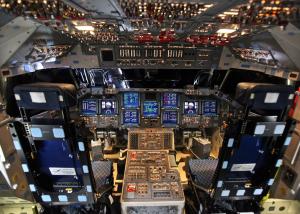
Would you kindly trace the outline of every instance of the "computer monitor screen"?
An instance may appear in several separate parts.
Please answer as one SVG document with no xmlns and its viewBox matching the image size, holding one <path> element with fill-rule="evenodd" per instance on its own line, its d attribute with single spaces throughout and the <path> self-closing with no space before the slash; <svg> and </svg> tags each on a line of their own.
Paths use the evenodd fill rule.
<svg viewBox="0 0 300 214">
<path fill-rule="evenodd" d="M 139 114 L 138 110 L 124 110 L 123 115 L 123 124 L 131 125 L 135 125 L 139 124 Z"/>
<path fill-rule="evenodd" d="M 202 111 L 203 115 L 210 116 L 218 115 L 217 114 L 217 102 L 214 100 L 205 100 L 207 101 L 203 101 L 202 104 Z"/>
<path fill-rule="evenodd" d="M 187 115 L 197 115 L 198 113 L 198 102 L 196 101 L 185 101 L 184 104 L 184 114 Z"/>
<path fill-rule="evenodd" d="M 93 99 L 86 99 L 82 101 L 81 112 L 82 115 L 91 116 L 97 115 L 97 100 Z"/>
<path fill-rule="evenodd" d="M 37 154 L 34 168 L 37 172 L 38 178 L 37 180 L 40 186 L 49 191 L 53 191 L 57 192 L 63 190 L 67 188 L 74 188 L 72 189 L 80 188 L 83 184 L 83 180 L 82 176 L 75 170 L 82 167 L 76 155 L 73 155 L 67 141 L 63 140 L 55 139 L 57 140 L 47 140 L 35 141 L 35 143 Z M 52 157 L 55 153 L 55 158 Z"/>
<path fill-rule="evenodd" d="M 158 102 L 154 101 L 144 101 L 143 106 L 143 116 L 146 117 L 158 117 L 159 111 L 158 107 Z"/>
<path fill-rule="evenodd" d="M 178 112 L 176 111 L 164 111 L 162 116 L 162 120 L 163 124 L 168 125 L 166 124 L 175 125 L 178 123 Z"/>
<path fill-rule="evenodd" d="M 101 115 L 114 115 L 118 112 L 117 111 L 116 101 L 110 100 L 101 100 Z"/>
<path fill-rule="evenodd" d="M 137 108 L 139 105 L 139 93 L 137 92 L 125 92 L 123 95 L 123 100 L 124 108 Z"/>
<path fill-rule="evenodd" d="M 162 100 L 162 106 L 166 108 L 176 108 L 178 105 L 178 95 L 175 93 L 163 93 Z"/>
</svg>

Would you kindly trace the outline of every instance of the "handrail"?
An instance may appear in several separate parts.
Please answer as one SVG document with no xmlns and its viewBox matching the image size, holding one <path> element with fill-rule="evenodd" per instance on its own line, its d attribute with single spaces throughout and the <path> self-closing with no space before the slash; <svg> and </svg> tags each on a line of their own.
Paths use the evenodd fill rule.
<svg viewBox="0 0 300 214">
<path fill-rule="evenodd" d="M 9 117 L 1 121 L 0 122 L 0 127 L 4 126 L 9 123 L 15 120 L 14 119 L 13 117 Z"/>
</svg>

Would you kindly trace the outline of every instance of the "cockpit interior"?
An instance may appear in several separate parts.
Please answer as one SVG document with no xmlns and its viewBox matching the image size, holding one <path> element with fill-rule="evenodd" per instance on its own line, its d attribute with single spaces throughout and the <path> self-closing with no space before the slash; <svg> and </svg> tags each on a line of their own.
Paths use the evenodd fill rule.
<svg viewBox="0 0 300 214">
<path fill-rule="evenodd" d="M 0 0 L 0 214 L 166 214 L 191 214 L 230 213 L 300 214 L 300 62 L 300 0 L 157 0 Z"/>
</svg>

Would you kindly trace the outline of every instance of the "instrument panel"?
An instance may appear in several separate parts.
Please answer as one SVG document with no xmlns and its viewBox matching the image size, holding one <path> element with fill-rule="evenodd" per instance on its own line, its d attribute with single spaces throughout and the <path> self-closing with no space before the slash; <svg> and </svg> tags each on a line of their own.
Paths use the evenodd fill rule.
<svg viewBox="0 0 300 214">
<path fill-rule="evenodd" d="M 121 198 L 122 210 L 126 213 L 130 213 L 126 211 L 131 210 L 133 205 L 136 207 L 146 206 L 148 207 L 159 206 L 160 211 L 163 206 L 173 206 L 172 211 L 166 213 L 182 213 L 184 205 L 184 194 L 182 186 L 180 182 L 180 177 L 178 171 L 171 168 L 169 162 L 168 151 L 164 150 L 149 151 L 143 150 L 130 150 L 127 155 L 126 170 L 125 168 L 124 183 Z M 161 211 L 154 213 L 163 213 Z"/>
<path fill-rule="evenodd" d="M 137 128 L 133 129 L 129 129 L 128 140 L 128 149 L 138 150 L 174 150 L 174 133 L 172 129 L 170 128 L 150 128 L 152 129 L 146 128 Z"/>
<path fill-rule="evenodd" d="M 93 95 L 80 100 L 80 114 L 85 120 L 88 127 L 94 127 L 98 128 L 107 127 L 121 127 L 125 128 L 138 127 L 146 127 L 197 128 L 201 125 L 201 121 L 213 120 L 213 123 L 204 123 L 208 126 L 217 126 L 223 111 L 224 106 L 221 101 L 215 96 L 213 92 L 204 94 L 200 92 L 187 94 L 184 90 L 176 89 L 172 90 L 162 89 L 129 89 L 127 90 L 116 91 L 118 93 L 107 95 L 103 94 Z"/>
</svg>

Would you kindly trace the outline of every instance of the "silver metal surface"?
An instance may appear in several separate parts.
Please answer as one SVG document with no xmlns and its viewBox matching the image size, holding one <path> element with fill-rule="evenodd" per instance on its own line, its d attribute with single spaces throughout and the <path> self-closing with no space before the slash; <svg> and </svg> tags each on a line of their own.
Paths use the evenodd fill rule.
<svg viewBox="0 0 300 214">
<path fill-rule="evenodd" d="M 299 123 L 295 129 L 290 142 L 285 152 L 283 159 L 283 164 L 280 169 L 273 185 L 272 186 L 270 194 L 272 198 L 277 198 L 289 200 L 300 200 L 300 176 L 299 172 L 300 164 L 300 155 L 299 150 L 300 144 L 299 127 Z M 296 107 L 295 111 L 297 112 L 300 110 Z"/>
<path fill-rule="evenodd" d="M 96 188 L 99 188 L 104 185 L 107 184 L 109 177 L 112 173 L 112 162 L 110 161 L 95 161 L 93 162 L 92 163 L 92 168 L 94 177 L 96 184 Z"/>
<path fill-rule="evenodd" d="M 261 64 L 239 59 L 234 56 L 234 55 L 228 47 L 223 47 L 223 49 L 219 62 L 218 69 L 225 70 L 231 69 L 231 68 L 243 70 L 250 70 L 264 73 L 271 76 L 275 76 L 296 81 L 300 79 L 300 75 L 299 75 L 298 71 L 292 68 L 282 68 L 275 66 Z M 297 55 L 300 55 L 300 50 L 299 52 Z M 296 74 L 296 77 L 293 75 L 292 74 Z"/>
<path fill-rule="evenodd" d="M 300 201 L 292 200 L 287 200 L 272 198 L 268 198 L 263 204 L 263 211 L 260 213 L 265 214 L 299 214 L 300 208 Z"/>
<path fill-rule="evenodd" d="M 0 60 L 0 67 L 19 49 L 22 45 L 36 30 L 39 25 L 29 20 L 26 20 L 22 17 L 18 17 L 16 18 L 0 28 Z"/>
<path fill-rule="evenodd" d="M 196 184 L 207 189 L 209 189 L 210 188 L 212 184 L 212 180 L 215 173 L 216 168 L 218 163 L 218 160 L 214 160 L 204 159 L 203 160 L 199 159 L 191 159 L 189 162 L 189 169 L 193 177 L 194 175 Z"/>
<path fill-rule="evenodd" d="M 23 203 L 7 203 L 8 201 L 4 199 L 5 206 L 4 204 L 1 205 L 0 214 L 37 214 L 39 209 L 40 211 L 41 209 L 41 207 L 37 204 L 23 202 Z M 17 202 L 18 199 L 16 198 L 10 198 L 9 201 L 15 201 Z M 2 199 L 1 197 L 0 200 Z"/>
<path fill-rule="evenodd" d="M 300 48 L 300 30 L 292 24 L 288 24 L 290 25 L 287 25 L 286 30 L 282 30 L 280 27 L 276 27 L 269 29 L 269 31 L 272 35 L 273 37 L 278 43 L 287 55 L 292 62 L 296 65 L 299 70 L 300 68 L 300 62 L 299 58 Z"/>
<path fill-rule="evenodd" d="M 11 197 L 18 198 L 18 200 L 15 200 L 15 203 L 24 203 L 24 201 L 34 201 L 31 192 L 29 191 L 29 187 L 24 173 L 21 167 L 21 162 L 17 154 L 10 134 L 8 130 L 8 125 L 7 123 L 9 119 L 3 111 L 0 115 L 0 121 L 4 121 L 2 126 L 0 126 L 0 154 L 0 170 L 0 174 L 3 174 L 0 184 L 0 187 L 6 186 L 8 188 L 0 188 L 0 204 L 1 204 L 1 200 L 4 204 L 4 200 L 1 197 Z"/>
</svg>

